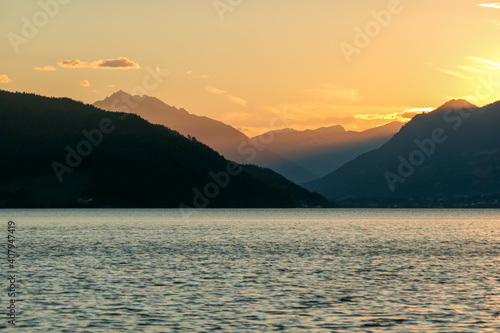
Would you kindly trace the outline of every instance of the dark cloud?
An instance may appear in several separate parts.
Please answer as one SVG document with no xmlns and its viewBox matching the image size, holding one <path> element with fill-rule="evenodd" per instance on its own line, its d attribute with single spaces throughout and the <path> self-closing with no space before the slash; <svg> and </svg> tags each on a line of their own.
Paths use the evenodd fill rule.
<svg viewBox="0 0 500 333">
<path fill-rule="evenodd" d="M 97 66 L 100 68 L 139 68 L 139 65 L 128 59 L 124 57 L 119 57 L 121 58 L 113 59 L 102 60 L 98 61 L 100 62 Z"/>
<path fill-rule="evenodd" d="M 114 69 L 136 69 L 141 67 L 138 64 L 132 61 L 125 57 L 121 57 L 114 59 L 99 60 L 92 62 L 88 62 L 82 61 L 78 59 L 65 60 L 58 62 L 59 66 L 63 67 L 72 68 L 91 68 Z"/>
</svg>

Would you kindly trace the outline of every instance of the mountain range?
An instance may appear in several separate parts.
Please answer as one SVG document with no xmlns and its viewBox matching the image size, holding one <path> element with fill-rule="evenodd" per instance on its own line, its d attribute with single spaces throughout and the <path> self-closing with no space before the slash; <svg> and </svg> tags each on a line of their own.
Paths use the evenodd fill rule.
<svg viewBox="0 0 500 333">
<path fill-rule="evenodd" d="M 320 193 L 330 199 L 342 200 L 351 204 L 358 202 L 363 206 L 380 205 L 385 206 L 397 202 L 407 206 L 420 206 L 424 205 L 437 206 L 454 206 L 457 201 L 470 205 L 471 200 L 476 201 L 478 205 L 497 205 L 500 192 L 500 132 L 497 127 L 500 122 L 500 102 L 480 108 L 463 100 L 451 100 L 430 113 L 417 115 L 386 143 L 379 148 L 361 155 L 321 179 L 303 184 L 307 188 Z"/>
<path fill-rule="evenodd" d="M 160 124 L 177 131 L 183 135 L 193 137 L 209 146 L 228 159 L 245 164 L 249 163 L 272 169 L 296 183 L 301 183 L 320 178 L 352 159 L 363 153 L 380 146 L 391 138 L 401 128 L 402 123 L 396 122 L 362 132 L 346 131 L 342 126 L 335 126 L 313 130 L 299 131 L 288 129 L 273 131 L 251 138 L 234 128 L 219 121 L 207 117 L 194 115 L 183 109 L 179 109 L 169 105 L 154 97 L 146 96 L 133 96 L 121 90 L 102 100 L 95 102 L 94 106 L 105 110 L 126 112 L 136 114 L 154 124 Z"/>
<path fill-rule="evenodd" d="M 91 106 L 65 98 L 51 98 L 25 93 L 0 91 L 0 207 L 175 207 L 179 208 L 254 207 L 336 207 L 335 201 L 346 207 L 499 207 L 500 191 L 500 102 L 478 108 L 464 100 L 452 100 L 431 112 L 418 115 L 405 125 L 396 122 L 362 132 L 346 131 L 341 125 L 303 131 L 289 129 L 269 132 L 262 136 L 249 138 L 229 125 L 206 117 L 200 117 L 168 105 L 153 97 L 141 97 L 119 92 Z M 256 142 L 267 144 L 252 160 L 260 165 L 250 165 L 241 153 L 241 145 L 257 147 Z M 327 175 L 298 186 L 290 180 L 304 179 L 322 173 Z M 229 160 L 228 155 L 239 159 L 240 163 Z M 274 165 L 274 171 L 261 165 Z"/>
<path fill-rule="evenodd" d="M 340 167 L 347 162 L 366 152 L 378 148 L 389 140 L 394 134 L 398 132 L 403 125 L 401 122 L 392 122 L 385 125 L 360 132 L 352 131 L 347 131 L 340 125 L 328 127 L 324 127 L 314 130 L 310 130 L 300 131 L 292 129 L 285 129 L 266 133 L 260 136 L 252 138 L 252 140 L 264 141 L 268 138 L 272 138 L 267 145 L 268 149 L 291 161 L 309 171 L 319 178 Z M 281 171 L 286 170 L 287 165 L 280 165 L 280 161 L 270 161 L 269 165 L 273 165 L 275 170 L 284 174 L 290 174 Z M 300 183 L 303 180 L 293 175 L 290 178 Z"/>
<path fill-rule="evenodd" d="M 174 208 L 257 207 L 335 207 L 319 194 L 311 193 L 270 170 L 231 162 L 195 138 L 186 138 L 177 132 L 160 125 L 154 125 L 134 114 L 106 111 L 66 98 L 51 98 L 25 93 L 12 93 L 0 90 L 0 189 L 0 207 L 170 207 Z M 186 113 L 178 109 L 179 114 Z"/>
</svg>

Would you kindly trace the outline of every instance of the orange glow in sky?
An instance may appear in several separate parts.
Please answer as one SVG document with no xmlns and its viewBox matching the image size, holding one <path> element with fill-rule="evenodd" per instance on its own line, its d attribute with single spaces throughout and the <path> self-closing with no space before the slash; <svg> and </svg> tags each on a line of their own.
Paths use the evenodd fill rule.
<svg viewBox="0 0 500 333">
<path fill-rule="evenodd" d="M 500 57 L 497 40 L 500 33 L 500 4 L 481 1 L 423 0 L 300 1 L 280 0 L 271 1 L 185 0 L 181 1 L 151 0 L 144 1 L 120 0 L 99 1 L 93 0 L 0 1 L 0 89 L 31 92 L 52 96 L 64 96 L 90 103 L 104 98 L 121 89 L 128 92 L 146 93 L 177 107 L 222 121 L 242 130 L 248 136 L 267 130 L 275 112 L 287 111 L 291 116 L 288 127 L 303 129 L 340 124 L 348 129 L 361 130 L 396 120 L 407 120 L 412 113 L 430 110 L 453 98 L 464 98 L 482 106 L 500 99 Z"/>
</svg>

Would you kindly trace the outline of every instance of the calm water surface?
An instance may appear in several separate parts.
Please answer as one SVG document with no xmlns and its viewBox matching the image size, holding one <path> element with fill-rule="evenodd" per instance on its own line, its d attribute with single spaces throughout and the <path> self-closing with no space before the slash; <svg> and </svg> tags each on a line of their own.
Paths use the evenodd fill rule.
<svg viewBox="0 0 500 333">
<path fill-rule="evenodd" d="M 0 329 L 23 332 L 258 332 L 282 331 L 287 332 L 500 332 L 500 210 L 207 210 L 184 216 L 177 210 L 0 210 L 4 237 L 9 219 L 17 222 L 18 268 L 18 328 L 9 328 L 3 314 Z M 7 282 L 3 279 L 1 301 L 4 314 L 8 304 L 6 292 Z M 4 260 L 2 270 L 8 267 Z"/>
</svg>

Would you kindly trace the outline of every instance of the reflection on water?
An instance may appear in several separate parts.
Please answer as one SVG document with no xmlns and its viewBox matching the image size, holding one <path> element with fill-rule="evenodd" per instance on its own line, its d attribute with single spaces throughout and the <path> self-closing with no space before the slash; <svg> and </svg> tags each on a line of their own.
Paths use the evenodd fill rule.
<svg viewBox="0 0 500 333">
<path fill-rule="evenodd" d="M 412 332 L 453 331 L 461 332 L 500 331 L 500 278 L 499 274 L 500 212 L 493 210 L 209 210 L 193 214 L 188 221 L 177 210 L 2 210 L 0 214 L 4 222 L 11 218 L 18 223 L 19 305 L 18 330 L 25 332 L 263 332 L 271 331 L 300 332 L 380 332 L 387 331 Z M 8 325 L 5 318 L 0 323 L 2 329 Z"/>
</svg>

